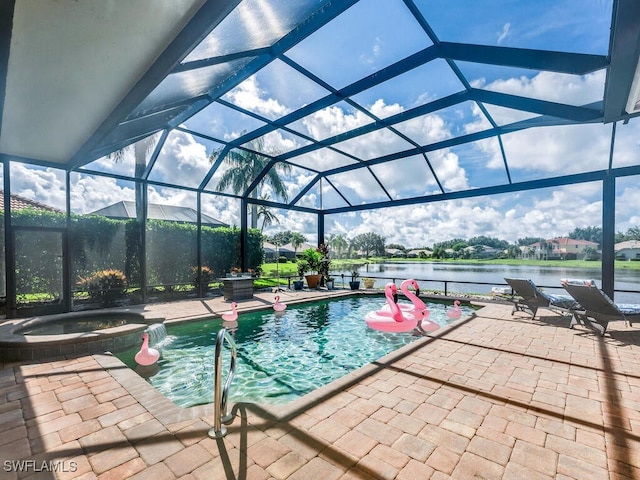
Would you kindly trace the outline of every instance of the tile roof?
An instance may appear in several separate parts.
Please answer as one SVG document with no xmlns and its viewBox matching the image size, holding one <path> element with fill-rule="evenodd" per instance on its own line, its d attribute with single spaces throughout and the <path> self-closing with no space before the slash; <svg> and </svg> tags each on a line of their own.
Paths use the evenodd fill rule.
<svg viewBox="0 0 640 480">
<path fill-rule="evenodd" d="M 148 218 L 153 219 L 197 223 L 197 211 L 192 208 L 188 207 L 148 203 Z M 120 201 L 113 204 L 90 213 L 97 215 L 101 215 L 113 218 L 136 218 L 135 202 L 131 201 Z M 229 225 L 221 221 L 202 212 L 201 217 L 202 224 L 213 226 L 224 226 L 228 227 Z"/>
<path fill-rule="evenodd" d="M 10 197 L 10 205 L 11 209 L 16 210 L 31 208 L 37 210 L 49 211 L 54 212 L 63 212 L 58 209 L 42 203 L 34 201 L 18 195 L 12 194 Z M 0 209 L 4 211 L 4 191 L 0 189 Z"/>
</svg>

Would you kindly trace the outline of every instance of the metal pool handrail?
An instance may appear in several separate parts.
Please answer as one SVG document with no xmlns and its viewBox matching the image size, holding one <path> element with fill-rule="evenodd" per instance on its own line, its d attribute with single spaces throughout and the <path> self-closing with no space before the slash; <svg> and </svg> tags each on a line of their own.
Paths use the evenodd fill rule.
<svg viewBox="0 0 640 480">
<path fill-rule="evenodd" d="M 234 416 L 227 412 L 227 401 L 230 387 L 235 373 L 235 369 L 237 353 L 237 347 L 235 342 L 225 327 L 219 331 L 216 340 L 214 369 L 215 367 L 214 390 L 214 427 L 207 432 L 210 438 L 223 438 L 227 433 L 227 429 L 222 423 L 228 424 L 232 423 Z M 223 388 L 221 388 L 221 375 L 222 367 L 221 356 L 223 344 L 226 339 L 231 349 L 231 359 L 229 371 L 227 379 Z"/>
</svg>

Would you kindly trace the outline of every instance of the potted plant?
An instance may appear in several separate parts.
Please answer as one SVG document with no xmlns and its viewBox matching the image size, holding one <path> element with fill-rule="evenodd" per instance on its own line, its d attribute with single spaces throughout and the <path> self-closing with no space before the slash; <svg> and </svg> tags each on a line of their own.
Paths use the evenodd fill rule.
<svg viewBox="0 0 640 480">
<path fill-rule="evenodd" d="M 322 257 L 318 250 L 310 248 L 303 251 L 301 255 L 302 257 L 301 262 L 305 262 L 306 266 L 305 275 L 304 275 L 307 282 L 307 286 L 310 288 L 317 288 L 322 276 L 318 273 Z M 300 264 L 298 268 L 300 272 Z M 307 273 L 309 272 L 316 272 L 314 273 Z"/>
<path fill-rule="evenodd" d="M 304 285 L 303 278 L 305 274 L 308 269 L 308 265 L 306 261 L 301 259 L 302 260 L 299 260 L 297 264 L 297 269 L 299 278 L 300 279 L 293 282 L 294 290 L 302 290 Z"/>
<path fill-rule="evenodd" d="M 329 274 L 331 266 L 331 261 L 329 247 L 324 243 L 319 245 L 317 250 L 321 256 L 318 268 L 318 272 L 322 277 L 322 284 L 326 286 L 328 289 L 332 289 L 333 286 L 329 287 L 328 283 L 330 278 Z"/>
<path fill-rule="evenodd" d="M 375 283 L 375 279 L 368 277 L 363 277 L 362 280 L 363 283 L 366 289 L 374 288 L 373 287 Z"/>
<path fill-rule="evenodd" d="M 332 277 L 327 277 L 326 282 L 326 286 L 328 290 L 332 290 L 334 289 L 335 279 Z"/>
<path fill-rule="evenodd" d="M 360 282 L 356 279 L 359 277 L 359 273 L 356 269 L 351 272 L 351 280 L 349 283 L 351 289 L 354 290 L 358 290 L 360 286 Z"/>
</svg>

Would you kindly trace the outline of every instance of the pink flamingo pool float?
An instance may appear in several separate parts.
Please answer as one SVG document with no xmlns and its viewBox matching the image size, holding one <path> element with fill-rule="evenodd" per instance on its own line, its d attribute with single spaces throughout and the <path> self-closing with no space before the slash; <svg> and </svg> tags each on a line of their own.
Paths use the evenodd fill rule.
<svg viewBox="0 0 640 480">
<path fill-rule="evenodd" d="M 389 311 L 381 310 L 368 312 L 365 318 L 367 325 L 371 328 L 377 330 L 391 332 L 410 332 L 416 328 L 422 315 L 417 316 L 407 312 L 402 312 L 398 306 L 394 301 L 393 296 L 393 291 L 396 286 L 392 283 L 388 283 L 385 288 L 385 295 Z"/>
<path fill-rule="evenodd" d="M 397 303 L 398 307 L 404 312 L 409 312 L 415 314 L 423 311 L 427 308 L 424 302 L 415 294 L 407 288 L 411 286 L 419 293 L 419 287 L 417 281 L 408 278 L 401 283 L 401 289 L 404 295 L 411 300 L 412 304 L 404 303 Z M 389 311 L 389 307 L 386 303 L 381 310 Z M 397 292 L 397 287 L 394 283 L 393 288 L 394 288 L 393 293 Z"/>
<path fill-rule="evenodd" d="M 426 332 L 432 332 L 439 329 L 440 325 L 428 319 L 430 313 L 425 303 L 415 294 L 409 290 L 409 286 L 413 287 L 416 293 L 420 291 L 419 286 L 417 281 L 413 279 L 406 279 L 401 284 L 401 289 L 405 296 L 411 300 L 412 304 L 402 303 L 397 303 L 403 314 L 408 313 L 416 317 L 420 320 L 418 323 L 418 328 Z M 387 303 L 382 308 L 383 311 L 391 311 Z M 397 288 L 394 283 L 393 287 L 397 292 Z"/>
<path fill-rule="evenodd" d="M 231 310 L 226 312 L 222 313 L 221 318 L 222 316 L 223 321 L 230 322 L 232 322 L 237 321 L 238 317 L 238 313 L 236 309 L 237 307 L 237 303 L 232 301 L 231 306 Z"/>
<path fill-rule="evenodd" d="M 273 305 L 273 310 L 277 312 L 281 312 L 285 310 L 287 307 L 288 306 L 284 303 L 281 303 L 280 300 L 280 296 L 275 296 L 275 302 Z"/>
<path fill-rule="evenodd" d="M 447 311 L 447 317 L 451 319 L 457 319 L 461 317 L 460 301 L 455 299 L 454 303 L 454 307 L 451 309 Z"/>
<path fill-rule="evenodd" d="M 160 354 L 156 349 L 149 347 L 149 337 L 148 333 L 144 332 L 142 333 L 143 343 L 141 349 L 134 357 L 135 361 L 140 365 L 144 366 L 148 366 L 152 365 L 158 361 Z"/>
</svg>

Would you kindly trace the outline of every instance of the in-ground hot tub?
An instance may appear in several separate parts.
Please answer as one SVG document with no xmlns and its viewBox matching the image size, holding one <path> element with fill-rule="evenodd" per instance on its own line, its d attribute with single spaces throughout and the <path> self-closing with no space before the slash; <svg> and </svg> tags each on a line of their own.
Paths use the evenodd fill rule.
<svg viewBox="0 0 640 480">
<path fill-rule="evenodd" d="M 141 334 L 151 323 L 162 323 L 165 319 L 147 318 L 142 314 L 128 311 L 100 311 L 96 312 L 75 312 L 58 315 L 44 316 L 27 319 L 8 321 L 0 326 L 0 361 L 35 360 L 64 356 L 74 356 L 108 351 L 117 352 L 131 348 L 141 343 Z"/>
</svg>

